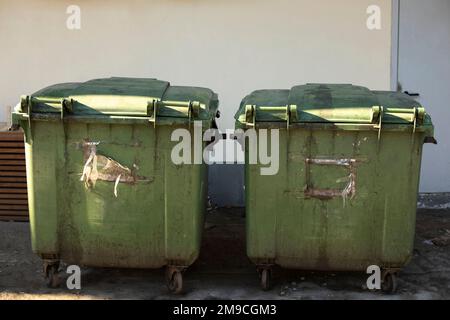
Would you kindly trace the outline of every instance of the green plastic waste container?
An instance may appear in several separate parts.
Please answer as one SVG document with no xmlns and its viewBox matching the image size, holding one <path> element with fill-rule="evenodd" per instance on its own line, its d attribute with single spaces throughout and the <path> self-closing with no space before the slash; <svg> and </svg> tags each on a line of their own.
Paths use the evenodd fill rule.
<svg viewBox="0 0 450 320">
<path fill-rule="evenodd" d="M 167 279 L 170 291 L 179 292 L 182 288 L 182 271 L 194 262 L 199 255 L 207 188 L 207 169 L 204 164 L 174 164 L 171 160 L 171 150 L 178 141 L 170 141 L 174 129 L 194 130 L 193 121 L 202 121 L 203 131 L 214 126 L 218 105 L 217 95 L 207 88 L 172 86 L 167 82 L 154 79 L 110 78 L 93 80 L 82 83 L 55 84 L 22 99 L 13 112 L 14 123 L 21 126 L 25 133 L 29 207 L 33 251 L 44 260 L 44 267 L 50 285 L 56 284 L 59 262 L 98 267 L 143 268 L 157 268 L 168 265 Z"/>
<path fill-rule="evenodd" d="M 250 142 L 247 137 L 245 182 L 247 253 L 260 272 L 262 288 L 266 289 L 270 286 L 271 266 L 278 265 L 287 268 L 328 271 L 365 271 L 368 266 L 375 265 L 380 267 L 381 272 L 382 288 L 388 291 L 395 290 L 395 273 L 409 261 L 412 255 L 422 148 L 424 142 L 434 142 L 431 119 L 422 106 L 403 93 L 371 91 L 366 88 L 352 85 L 310 84 L 294 87 L 290 90 L 262 90 L 254 92 L 244 98 L 236 115 L 236 127 L 246 130 L 279 129 L 279 169 L 276 175 L 261 175 L 262 163 L 248 164 Z"/>
</svg>

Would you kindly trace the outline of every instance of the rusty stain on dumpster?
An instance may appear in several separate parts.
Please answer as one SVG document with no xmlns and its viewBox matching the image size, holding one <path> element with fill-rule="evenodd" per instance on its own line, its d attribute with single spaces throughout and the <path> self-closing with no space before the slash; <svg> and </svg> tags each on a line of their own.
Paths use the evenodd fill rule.
<svg viewBox="0 0 450 320">
<path fill-rule="evenodd" d="M 356 168 L 355 164 L 357 163 L 357 159 L 316 159 L 308 158 L 304 160 L 306 161 L 307 166 L 312 164 L 319 165 L 331 165 L 347 167 L 349 170 L 349 176 L 348 174 L 349 181 L 347 185 L 343 190 L 335 189 L 319 189 L 311 187 L 309 170 L 305 170 L 306 174 L 306 178 L 307 184 L 304 193 L 306 197 L 315 198 L 322 200 L 329 200 L 338 197 L 342 197 L 344 201 L 349 198 L 352 199 L 356 194 Z"/>
</svg>

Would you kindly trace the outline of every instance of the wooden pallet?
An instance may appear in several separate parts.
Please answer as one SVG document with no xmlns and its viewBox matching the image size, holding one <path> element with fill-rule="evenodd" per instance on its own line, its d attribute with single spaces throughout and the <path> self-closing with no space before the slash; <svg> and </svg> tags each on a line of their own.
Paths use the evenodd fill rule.
<svg viewBox="0 0 450 320">
<path fill-rule="evenodd" d="M 29 221 L 28 209 L 26 175 L 24 141 L 23 131 L 15 131 L 13 132 L 0 132 L 0 221 Z"/>
</svg>

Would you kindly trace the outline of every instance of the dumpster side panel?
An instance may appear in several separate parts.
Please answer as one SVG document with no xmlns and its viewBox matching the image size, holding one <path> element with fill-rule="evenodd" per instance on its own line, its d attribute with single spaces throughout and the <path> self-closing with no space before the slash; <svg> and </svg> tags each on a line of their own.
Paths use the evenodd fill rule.
<svg viewBox="0 0 450 320">
<path fill-rule="evenodd" d="M 204 164 L 190 164 L 175 165 L 171 158 L 172 149 L 179 141 L 171 141 L 172 132 L 179 127 L 192 135 L 198 129 L 196 120 L 201 121 L 205 129 L 211 127 L 217 114 L 218 97 L 211 89 L 194 87 L 170 87 L 169 82 L 153 79 L 117 78 L 96 79 L 82 83 L 57 84 L 21 98 L 13 113 L 14 126 L 19 125 L 26 131 L 26 156 L 32 242 L 33 250 L 43 258 L 62 261 L 83 265 L 105 267 L 154 268 L 168 265 L 175 267 L 187 267 L 199 256 L 207 193 L 207 170 Z M 200 144 L 192 140 L 190 144 L 200 147 L 205 145 L 200 136 Z"/>
<path fill-rule="evenodd" d="M 67 156 L 65 164 L 66 191 L 62 196 L 65 206 L 61 212 L 62 219 L 59 225 L 61 248 L 60 253 L 63 260 L 92 266 L 147 267 L 163 265 L 162 237 L 162 217 L 156 213 L 162 206 L 161 195 L 155 185 L 158 173 L 156 167 L 155 138 L 148 128 L 143 126 L 73 123 L 68 123 L 66 127 L 66 152 Z M 89 156 L 88 143 L 96 143 L 96 155 L 107 157 L 129 169 L 136 168 L 137 181 L 132 183 L 118 182 L 116 189 L 114 179 L 110 182 L 100 178 L 90 188 L 80 179 L 86 162 Z"/>
<path fill-rule="evenodd" d="M 246 178 L 247 204 L 247 251 L 250 258 L 257 264 L 275 263 L 285 267 L 319 270 L 363 270 L 372 263 L 387 267 L 402 267 L 411 257 L 414 236 L 416 204 L 423 134 L 417 132 L 414 140 L 411 132 L 383 132 L 379 143 L 377 131 L 354 131 L 290 129 L 288 135 L 285 129 L 280 131 L 280 172 L 274 176 L 260 176 L 259 165 L 247 165 Z"/>
<path fill-rule="evenodd" d="M 282 189 L 288 173 L 288 168 L 286 165 L 286 144 L 279 143 L 280 162 L 278 175 L 272 176 L 262 176 L 260 170 L 262 166 L 249 164 L 249 141 L 246 141 L 245 181 L 246 223 L 247 254 L 250 258 L 254 257 L 258 259 L 258 264 L 272 264 L 277 256 L 277 235 L 278 219 L 283 217 L 279 213 L 290 205 L 285 202 L 286 198 Z M 281 141 L 284 135 L 280 135 Z M 279 186 L 281 189 L 277 190 Z"/>
<path fill-rule="evenodd" d="M 33 181 L 30 185 L 30 214 L 34 250 L 44 257 L 57 255 L 66 262 L 92 266 L 107 267 L 153 268 L 171 264 L 187 266 L 193 263 L 199 253 L 206 193 L 206 171 L 204 165 L 187 165 L 175 166 L 170 159 L 172 147 L 175 143 L 169 140 L 173 128 L 169 126 L 102 124 L 91 124 L 76 122 L 61 123 L 33 121 L 33 143 L 27 145 L 27 168 Z M 95 153 L 99 157 L 104 156 L 126 168 L 132 169 L 136 178 L 135 182 L 119 182 L 115 188 L 115 180 L 107 180 L 99 176 L 94 186 L 88 187 L 80 179 L 91 150 L 87 145 L 96 143 Z"/>
<path fill-rule="evenodd" d="M 61 164 L 64 159 L 63 145 L 61 142 L 63 135 L 63 126 L 59 123 L 33 123 L 30 130 L 28 122 L 24 122 L 22 125 L 26 134 L 25 146 L 29 209 L 32 244 L 32 248 L 34 252 L 41 255 L 45 258 L 50 258 L 57 254 L 59 250 L 58 235 L 57 227 L 59 210 L 58 211 L 59 199 L 57 195 L 60 193 L 58 181 L 60 177 Z"/>
<path fill-rule="evenodd" d="M 410 133 L 388 133 L 382 144 L 383 151 L 379 157 L 383 157 L 383 165 L 378 172 L 383 184 L 378 187 L 387 186 L 383 202 L 384 224 L 382 230 L 383 238 L 382 255 L 381 260 L 388 265 L 397 265 L 403 257 L 402 265 L 408 263 L 412 255 L 414 240 L 416 217 L 418 188 L 419 188 L 420 169 L 422 153 L 422 148 L 425 135 L 421 133 L 416 134 L 415 140 Z"/>
<path fill-rule="evenodd" d="M 161 130 L 164 137 L 164 170 L 164 191 L 165 197 L 164 201 L 165 223 L 165 256 L 170 265 L 187 266 L 195 261 L 199 254 L 204 218 L 204 211 L 206 207 L 207 178 L 206 167 L 204 164 L 188 164 L 178 165 L 173 162 L 171 158 L 171 153 L 172 149 L 178 142 L 171 142 L 171 133 L 175 127 L 162 127 Z M 191 137 L 194 137 L 193 129 L 190 129 Z M 187 128 L 182 127 L 178 129 L 186 130 Z M 193 142 L 191 139 L 191 147 L 193 147 Z"/>
</svg>

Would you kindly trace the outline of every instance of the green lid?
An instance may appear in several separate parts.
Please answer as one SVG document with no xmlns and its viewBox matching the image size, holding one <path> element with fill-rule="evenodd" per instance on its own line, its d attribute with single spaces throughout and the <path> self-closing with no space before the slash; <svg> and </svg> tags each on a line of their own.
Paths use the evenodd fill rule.
<svg viewBox="0 0 450 320">
<path fill-rule="evenodd" d="M 394 92 L 371 91 L 364 87 L 347 84 L 308 84 L 294 87 L 290 90 L 258 90 L 244 98 L 235 117 L 239 124 L 249 126 L 259 123 L 267 122 L 314 123 L 336 123 L 363 124 L 374 123 L 409 124 L 415 123 L 419 125 L 429 120 L 422 106 L 406 94 Z"/>
<path fill-rule="evenodd" d="M 31 114 L 40 114 L 45 117 L 45 114 L 61 114 L 65 116 L 121 116 L 171 118 L 189 118 L 203 120 L 213 119 L 217 111 L 218 103 L 216 93 L 206 88 L 170 86 L 169 82 L 155 79 L 113 77 L 111 78 L 91 80 L 83 83 L 68 83 L 52 85 L 29 96 L 23 97 L 18 112 L 28 112 L 28 107 L 31 106 Z"/>
</svg>

